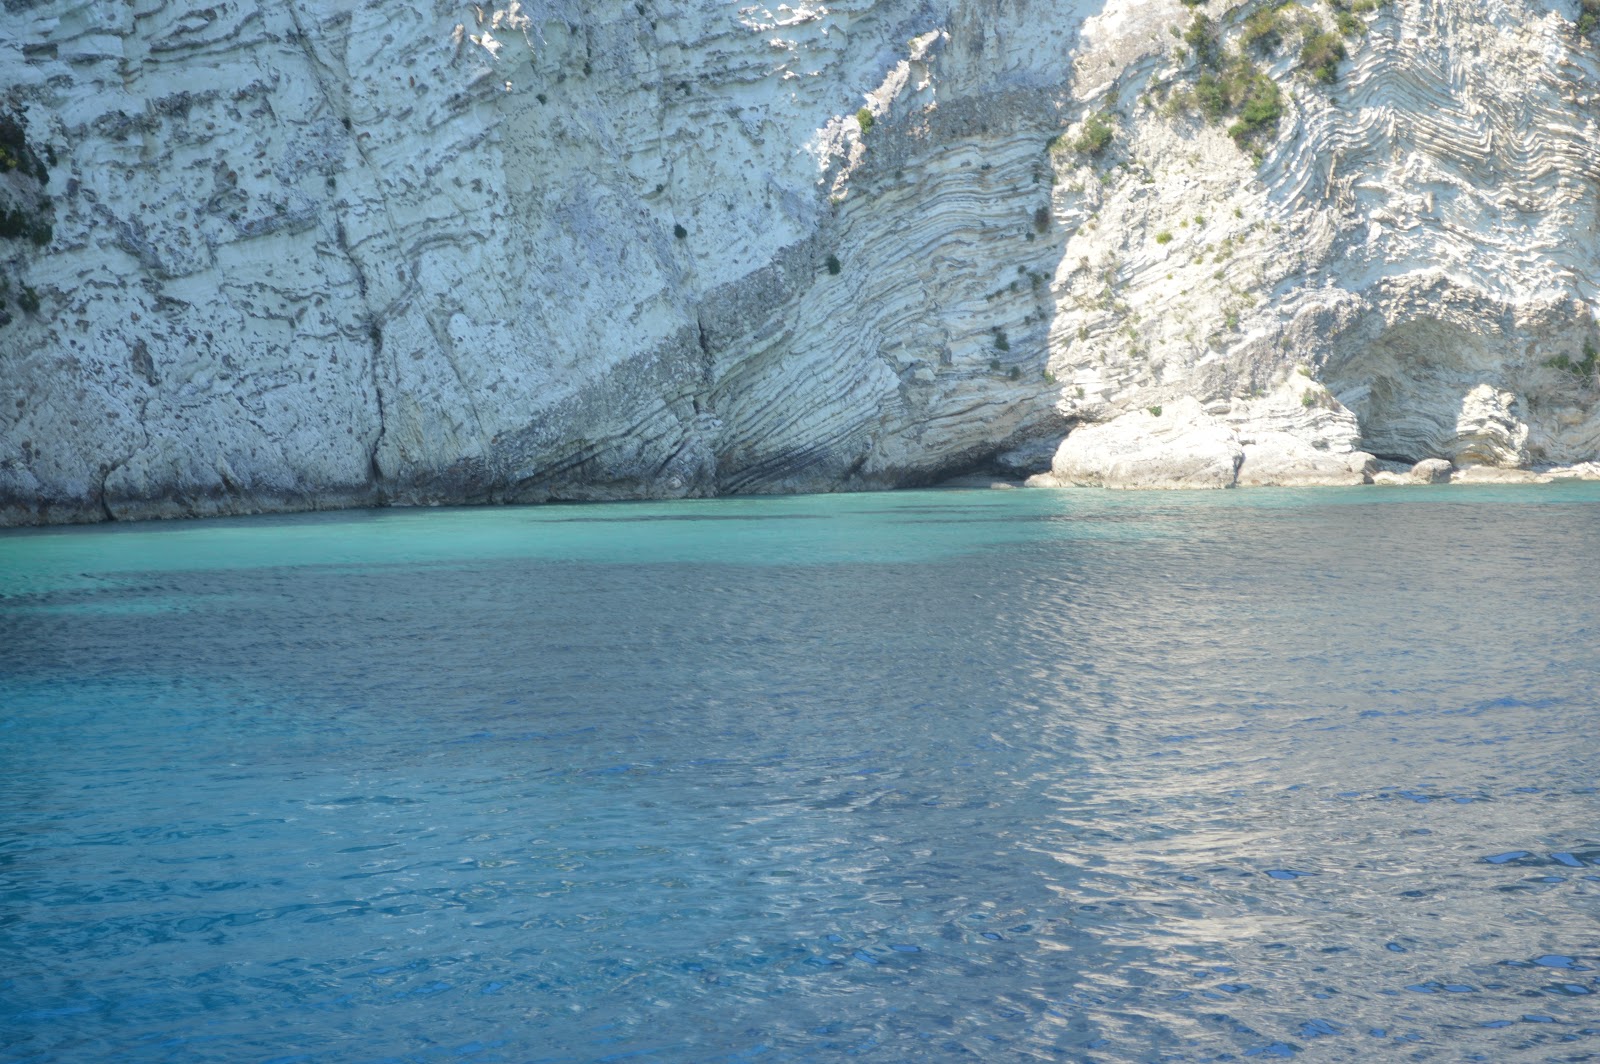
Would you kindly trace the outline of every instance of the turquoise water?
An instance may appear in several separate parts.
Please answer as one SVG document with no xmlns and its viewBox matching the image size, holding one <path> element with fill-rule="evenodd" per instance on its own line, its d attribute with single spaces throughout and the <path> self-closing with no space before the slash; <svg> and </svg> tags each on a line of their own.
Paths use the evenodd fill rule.
<svg viewBox="0 0 1600 1064">
<path fill-rule="evenodd" d="M 0 1060 L 11 1061 L 834 1061 L 1590 1060 L 1600 1055 L 1600 668 L 1596 668 L 1600 489 L 1580 486 L 1200 493 L 956 492 L 479 510 L 389 511 L 0 534 Z"/>
</svg>

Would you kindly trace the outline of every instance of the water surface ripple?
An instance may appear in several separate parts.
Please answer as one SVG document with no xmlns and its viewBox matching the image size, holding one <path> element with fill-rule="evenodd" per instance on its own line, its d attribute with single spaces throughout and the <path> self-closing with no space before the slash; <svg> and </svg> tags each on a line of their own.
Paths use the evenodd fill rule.
<svg viewBox="0 0 1600 1064">
<path fill-rule="evenodd" d="M 1595 608 L 1600 599 L 1600 489 L 1572 488 L 1192 493 L 931 493 L 525 509 L 344 514 L 0 534 L 0 1059 L 8 1061 L 835 1061 L 1591 1060 L 1600 1057 L 1600 752 Z"/>
</svg>

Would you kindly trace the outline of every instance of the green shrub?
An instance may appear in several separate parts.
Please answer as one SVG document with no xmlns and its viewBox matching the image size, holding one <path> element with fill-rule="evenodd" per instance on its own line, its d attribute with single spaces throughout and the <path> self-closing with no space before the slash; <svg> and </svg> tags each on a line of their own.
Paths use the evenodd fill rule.
<svg viewBox="0 0 1600 1064">
<path fill-rule="evenodd" d="M 1276 83 L 1266 75 L 1256 74 L 1244 90 L 1236 121 L 1228 128 L 1229 135 L 1239 147 L 1245 148 L 1262 143 L 1275 134 L 1278 122 L 1283 113 L 1282 93 Z"/>
<path fill-rule="evenodd" d="M 1600 349 L 1597 349 L 1592 339 L 1586 338 L 1583 345 L 1583 357 L 1581 361 L 1574 361 L 1564 354 L 1546 361 L 1545 366 L 1567 372 L 1584 381 L 1592 381 L 1597 379 L 1597 370 L 1600 370 Z"/>
<path fill-rule="evenodd" d="M 41 306 L 41 302 L 36 291 L 32 287 L 24 286 L 18 298 L 18 303 L 22 310 L 30 314 L 37 314 Z"/>
<path fill-rule="evenodd" d="M 1273 53 L 1282 45 L 1290 26 L 1284 10 L 1289 4 L 1279 4 L 1273 7 L 1263 8 L 1253 13 L 1245 20 L 1240 40 L 1241 46 L 1265 54 Z"/>
<path fill-rule="evenodd" d="M 1202 115 L 1209 121 L 1214 122 L 1218 121 L 1228 113 L 1231 103 L 1227 89 L 1227 82 L 1212 73 L 1205 73 L 1199 78 L 1195 90 L 1195 100 Z"/>
<path fill-rule="evenodd" d="M 869 108 L 861 107 L 856 114 L 856 117 L 860 131 L 863 135 L 870 131 L 874 124 L 875 120 L 873 115 Z"/>
<path fill-rule="evenodd" d="M 1168 114 L 1196 110 L 1207 122 L 1218 123 L 1231 119 L 1227 129 L 1237 146 L 1261 163 L 1266 145 L 1273 139 L 1285 108 L 1283 90 L 1250 59 L 1251 54 L 1273 55 L 1298 31 L 1301 42 L 1297 68 L 1310 79 L 1326 84 L 1337 82 L 1339 64 L 1349 56 L 1343 37 L 1365 34 L 1368 28 L 1360 16 L 1376 10 L 1388 0 L 1329 0 L 1338 32 L 1323 30 L 1311 14 L 1290 0 L 1283 0 L 1252 12 L 1243 20 L 1237 49 L 1225 48 L 1219 26 L 1204 14 L 1197 12 L 1182 39 L 1198 58 L 1199 72 L 1192 89 L 1178 88 L 1169 94 L 1165 107 Z M 1600 28 L 1600 0 L 1582 0 L 1585 11 L 1593 11 L 1582 32 Z"/>
<path fill-rule="evenodd" d="M 1299 58 L 1299 66 L 1302 71 L 1314 79 L 1325 84 L 1334 84 L 1338 77 L 1338 64 L 1348 56 L 1343 39 L 1338 34 L 1324 31 L 1314 31 L 1306 37 Z"/>
<path fill-rule="evenodd" d="M 825 263 L 827 270 L 830 275 L 838 275 L 841 271 L 842 267 L 840 261 L 835 254 L 830 253 L 826 258 Z"/>
<path fill-rule="evenodd" d="M 1164 245 L 1170 243 L 1173 238 L 1173 234 L 1167 230 L 1162 230 L 1156 234 L 1154 239 L 1158 245 Z"/>
<path fill-rule="evenodd" d="M 1581 0 L 1579 14 L 1576 25 L 1578 35 L 1586 37 L 1591 36 L 1600 26 L 1600 0 Z"/>
<path fill-rule="evenodd" d="M 1306 408 L 1310 408 L 1316 404 L 1316 398 L 1312 392 L 1309 391 L 1302 394 L 1301 405 Z"/>
<path fill-rule="evenodd" d="M 48 169 L 44 160 L 39 157 L 27 142 L 25 121 L 20 114 L 0 113 L 0 174 L 19 170 L 43 184 L 48 181 Z"/>
<path fill-rule="evenodd" d="M 1155 417 L 1161 417 L 1163 408 L 1159 405 L 1153 405 L 1147 408 L 1147 409 L 1150 414 Z"/>
<path fill-rule="evenodd" d="M 1214 67 L 1218 65 L 1222 57 L 1220 37 L 1216 24 L 1203 13 L 1197 13 L 1183 36 L 1184 42 L 1195 55 L 1201 67 Z"/>
<path fill-rule="evenodd" d="M 1204 72 L 1199 77 L 1192 94 L 1186 98 L 1175 96 L 1174 101 L 1191 103 L 1208 122 L 1219 122 L 1230 116 L 1236 117 L 1227 130 L 1239 148 L 1259 154 L 1262 146 L 1274 136 L 1284 109 L 1282 94 L 1276 83 L 1242 53 L 1232 57 L 1222 70 Z"/>
<path fill-rule="evenodd" d="M 1095 156 L 1102 154 L 1111 143 L 1115 134 L 1110 115 L 1104 111 L 1087 118 L 1079 135 L 1073 143 L 1073 149 L 1080 154 Z"/>
</svg>

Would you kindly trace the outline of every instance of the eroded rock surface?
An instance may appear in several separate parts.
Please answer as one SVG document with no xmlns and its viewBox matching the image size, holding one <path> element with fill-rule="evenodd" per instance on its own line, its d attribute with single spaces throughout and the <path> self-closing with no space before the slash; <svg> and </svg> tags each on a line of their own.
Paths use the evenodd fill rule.
<svg viewBox="0 0 1600 1064">
<path fill-rule="evenodd" d="M 1353 482 L 1371 473 L 1364 455 L 1483 468 L 1579 466 L 1600 454 L 1595 378 L 1600 67 L 1569 6 L 1525 0 L 1388 0 L 1347 32 L 1333 85 L 1303 68 L 1297 44 L 1244 38 L 1260 5 L 1170 0 L 854 0 L 786 5 L 411 4 L 85 5 L 36 0 L 0 9 L 0 56 L 10 89 L 0 103 L 0 524 L 352 505 L 697 495 L 925 484 L 966 472 L 1038 473 L 1063 435 L 1085 461 L 1122 426 L 1161 421 L 1165 450 L 1198 446 L 1205 458 L 1180 477 L 1274 484 Z M 1282 96 L 1275 121 L 1236 139 L 1193 102 L 1203 59 L 1181 39 L 1198 14 L 1213 20 L 1217 49 L 1248 56 Z M 1305 3 L 1284 17 L 1336 33 L 1328 5 Z"/>
<path fill-rule="evenodd" d="M 1161 406 L 1124 414 L 1106 423 L 1078 428 L 1066 438 L 1056 455 L 1049 475 L 1057 485 L 1132 488 L 1223 488 L 1233 486 L 1244 453 L 1234 432 L 1218 419 L 1208 416 L 1191 396 L 1172 403 L 1171 416 Z"/>
</svg>

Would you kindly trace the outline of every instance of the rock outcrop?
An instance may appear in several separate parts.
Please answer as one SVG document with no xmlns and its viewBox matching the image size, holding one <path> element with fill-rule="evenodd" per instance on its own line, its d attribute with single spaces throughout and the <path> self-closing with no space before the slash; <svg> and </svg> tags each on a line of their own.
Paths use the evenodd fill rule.
<svg viewBox="0 0 1600 1064">
<path fill-rule="evenodd" d="M 775 6 L 518 4 L 335 5 L 322 0 L 112 6 L 13 0 L 0 13 L 0 409 L 0 524 L 395 503 L 522 501 L 866 488 L 931 482 L 964 472 L 1037 473 L 1062 437 L 1051 475 L 1076 482 L 1352 483 L 1374 475 L 1367 458 L 1497 469 L 1577 465 L 1600 456 L 1596 410 L 1600 63 L 1569 5 L 1530 0 L 1392 0 L 1341 20 L 1328 5 L 1128 0 L 848 0 Z"/>
<path fill-rule="evenodd" d="M 1225 488 L 1239 486 L 1349 486 L 1371 483 L 1378 464 L 1372 455 L 1354 448 L 1359 433 L 1354 418 L 1307 379 L 1291 376 L 1272 396 L 1214 404 L 1209 412 L 1193 397 L 1183 397 L 1172 404 L 1124 414 L 1108 422 L 1075 429 L 1062 443 L 1048 472 L 1029 479 L 1032 486 L 1091 486 L 1125 488 Z"/>
<path fill-rule="evenodd" d="M 1222 488 L 1234 486 L 1244 454 L 1237 437 L 1225 424 L 1205 414 L 1196 400 L 1187 396 L 1174 403 L 1173 416 L 1165 417 L 1161 407 L 1125 414 L 1106 423 L 1079 428 L 1066 437 L 1054 459 L 1051 472 L 1032 480 L 1035 485 L 1102 486 L 1133 488 Z"/>
</svg>

